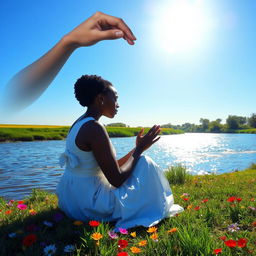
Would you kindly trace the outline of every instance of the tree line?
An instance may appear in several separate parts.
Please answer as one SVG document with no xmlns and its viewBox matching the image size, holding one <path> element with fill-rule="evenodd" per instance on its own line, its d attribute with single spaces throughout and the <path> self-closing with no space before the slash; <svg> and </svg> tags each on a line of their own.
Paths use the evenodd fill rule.
<svg viewBox="0 0 256 256">
<path fill-rule="evenodd" d="M 204 118 L 200 118 L 199 122 L 201 123 L 199 125 L 191 123 L 185 123 L 181 125 L 173 125 L 170 123 L 162 125 L 160 126 L 164 128 L 169 128 L 180 129 L 186 132 L 231 132 L 236 130 L 256 128 L 256 113 L 252 113 L 250 117 L 239 116 L 235 115 L 229 115 L 226 119 L 224 124 L 222 123 L 222 119 L 217 119 L 213 121 L 208 120 L 210 119 Z"/>
</svg>

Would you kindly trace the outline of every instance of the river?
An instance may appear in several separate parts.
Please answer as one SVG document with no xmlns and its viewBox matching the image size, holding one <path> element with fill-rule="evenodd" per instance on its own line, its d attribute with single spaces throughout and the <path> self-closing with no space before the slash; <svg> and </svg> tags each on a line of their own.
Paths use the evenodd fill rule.
<svg viewBox="0 0 256 256">
<path fill-rule="evenodd" d="M 241 170 L 249 167 L 251 163 L 256 163 L 256 134 L 220 134 L 198 133 L 188 133 L 177 135 L 165 135 L 149 149 L 144 153 L 150 156 L 164 171 L 168 166 L 181 164 L 186 167 L 188 171 L 194 174 L 199 174 L 212 173 L 219 174 L 236 170 Z M 33 142 L 0 143 L 0 195 L 6 199 L 21 199 L 29 195 L 33 188 L 41 188 L 54 193 L 57 184 L 63 172 L 58 163 L 58 156 L 65 150 L 65 141 L 36 141 Z M 117 152 L 118 158 L 124 155 L 134 147 L 135 143 L 135 137 L 127 138 L 111 138 L 113 144 Z"/>
</svg>

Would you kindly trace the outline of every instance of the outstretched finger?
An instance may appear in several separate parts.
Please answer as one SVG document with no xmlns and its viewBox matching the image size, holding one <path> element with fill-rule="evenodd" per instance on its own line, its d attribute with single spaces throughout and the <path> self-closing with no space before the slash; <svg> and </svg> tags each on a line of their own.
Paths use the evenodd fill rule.
<svg viewBox="0 0 256 256">
<path fill-rule="evenodd" d="M 159 125 L 155 125 L 152 129 L 151 133 L 150 134 L 150 135 L 155 137 L 156 136 L 160 133 L 161 130 Z"/>
<path fill-rule="evenodd" d="M 151 128 L 150 128 L 147 134 L 150 135 L 151 135 L 156 127 L 156 125 L 155 125 Z"/>
<path fill-rule="evenodd" d="M 128 26 L 122 19 L 112 16 L 102 13 L 102 22 L 108 23 L 108 24 L 117 28 L 123 31 L 124 32 L 124 36 L 127 40 L 129 43 L 129 41 L 133 43 L 134 40 L 136 40 L 136 38 L 129 27 Z"/>
<path fill-rule="evenodd" d="M 144 132 L 144 128 L 142 128 L 139 133 L 140 137 Z"/>
<path fill-rule="evenodd" d="M 152 145 L 153 144 L 158 141 L 161 137 L 160 136 L 158 137 L 152 141 Z"/>
</svg>

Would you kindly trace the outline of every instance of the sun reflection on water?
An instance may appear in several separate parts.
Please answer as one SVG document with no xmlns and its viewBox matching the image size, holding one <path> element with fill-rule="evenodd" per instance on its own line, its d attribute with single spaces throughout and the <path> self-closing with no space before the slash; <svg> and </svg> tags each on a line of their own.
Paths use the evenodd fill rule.
<svg viewBox="0 0 256 256">
<path fill-rule="evenodd" d="M 155 156 L 161 155 L 161 159 L 165 159 L 166 167 L 172 165 L 178 165 L 180 164 L 186 167 L 188 171 L 199 174 L 212 173 L 219 173 L 224 171 L 219 164 L 226 160 L 222 158 L 227 158 L 227 162 L 229 157 L 233 154 L 234 155 L 256 153 L 256 151 L 245 151 L 243 145 L 230 145 L 230 135 L 216 134 L 190 133 L 185 134 L 166 136 L 162 136 L 161 140 L 159 141 L 153 151 L 149 152 L 150 156 L 152 153 L 157 160 L 161 161 L 160 158 Z"/>
</svg>

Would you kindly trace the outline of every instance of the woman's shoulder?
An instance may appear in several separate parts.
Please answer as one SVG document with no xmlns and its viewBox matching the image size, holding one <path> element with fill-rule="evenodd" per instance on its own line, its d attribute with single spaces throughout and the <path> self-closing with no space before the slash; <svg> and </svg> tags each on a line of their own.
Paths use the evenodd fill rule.
<svg viewBox="0 0 256 256">
<path fill-rule="evenodd" d="M 82 124 L 78 132 L 77 136 L 77 140 L 90 142 L 95 140 L 96 137 L 98 142 L 102 139 L 106 139 L 107 136 L 108 138 L 108 134 L 103 124 L 98 121 L 94 119 L 95 120 L 91 120 Z"/>
<path fill-rule="evenodd" d="M 106 130 L 103 124 L 98 121 L 99 120 L 91 119 L 93 120 L 88 120 L 88 121 L 83 123 L 81 126 L 80 131 L 85 132 L 96 133 L 106 131 Z"/>
</svg>

